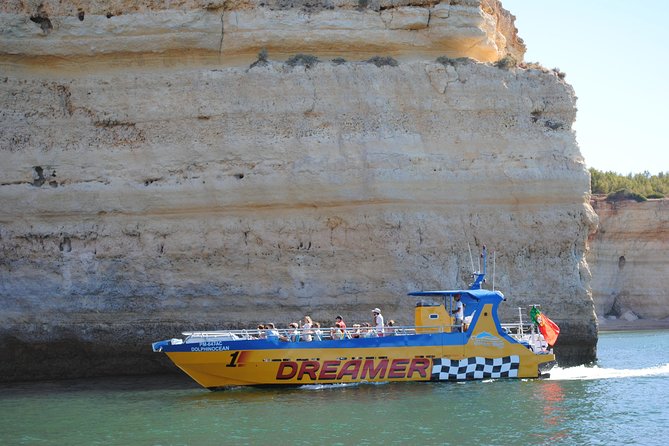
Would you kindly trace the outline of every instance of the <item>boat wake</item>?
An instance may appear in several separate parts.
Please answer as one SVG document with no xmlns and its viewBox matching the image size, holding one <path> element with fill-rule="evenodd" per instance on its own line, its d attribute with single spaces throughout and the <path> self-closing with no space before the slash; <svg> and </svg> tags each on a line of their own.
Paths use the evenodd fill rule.
<svg viewBox="0 0 669 446">
<path fill-rule="evenodd" d="M 629 378 L 659 376 L 665 375 L 669 376 L 669 362 L 667 364 L 639 369 L 623 369 L 601 368 L 597 366 L 587 367 L 589 366 L 581 366 L 566 368 L 555 367 L 550 372 L 550 378 L 547 380 L 583 380 Z"/>
</svg>

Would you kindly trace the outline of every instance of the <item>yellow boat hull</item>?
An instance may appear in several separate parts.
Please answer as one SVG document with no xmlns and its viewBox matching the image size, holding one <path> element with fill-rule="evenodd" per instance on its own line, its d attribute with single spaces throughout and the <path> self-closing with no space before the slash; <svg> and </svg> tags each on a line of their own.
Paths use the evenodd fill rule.
<svg viewBox="0 0 669 446">
<path fill-rule="evenodd" d="M 340 341 L 336 340 L 313 342 L 279 343 L 275 349 L 245 350 L 183 351 L 166 353 L 175 364 L 205 388 L 252 385 L 293 385 L 401 381 L 445 381 L 494 378 L 538 378 L 540 365 L 555 361 L 554 354 L 536 354 L 524 346 L 496 334 L 494 327 L 481 320 L 473 333 L 447 333 L 386 337 L 386 342 L 400 343 L 423 339 L 433 344 L 440 338 L 460 337 L 468 342 L 464 344 L 446 345 L 414 345 L 402 346 L 354 347 L 355 340 Z M 378 344 L 383 344 L 382 337 Z"/>
</svg>

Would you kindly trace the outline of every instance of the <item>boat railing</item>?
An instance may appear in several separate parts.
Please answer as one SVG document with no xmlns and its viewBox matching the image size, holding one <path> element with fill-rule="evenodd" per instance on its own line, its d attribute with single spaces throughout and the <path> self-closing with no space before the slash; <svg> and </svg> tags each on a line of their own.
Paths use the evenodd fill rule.
<svg viewBox="0 0 669 446">
<path fill-rule="evenodd" d="M 501 324 L 503 330 L 511 337 L 532 350 L 533 352 L 537 353 L 541 352 L 544 353 L 550 351 L 548 344 L 537 328 L 534 323 L 525 323 L 521 322 Z"/>
<path fill-rule="evenodd" d="M 534 324 L 524 323 L 502 323 L 502 327 L 507 334 L 514 335 L 518 334 L 519 335 L 530 333 L 537 330 L 534 329 Z"/>
<path fill-rule="evenodd" d="M 453 326 L 450 330 L 446 330 L 444 326 L 394 326 L 392 327 L 385 327 L 381 330 L 374 327 L 349 327 L 345 329 L 331 328 L 301 328 L 295 329 L 291 328 L 271 329 L 247 329 L 212 331 L 194 331 L 181 333 L 185 338 L 183 342 L 209 342 L 243 340 L 250 340 L 278 338 L 283 341 L 291 341 L 296 342 L 314 340 L 333 340 L 363 338 L 370 338 L 390 336 L 409 336 L 420 334 L 441 333 L 446 331 L 456 331 L 457 327 Z"/>
</svg>

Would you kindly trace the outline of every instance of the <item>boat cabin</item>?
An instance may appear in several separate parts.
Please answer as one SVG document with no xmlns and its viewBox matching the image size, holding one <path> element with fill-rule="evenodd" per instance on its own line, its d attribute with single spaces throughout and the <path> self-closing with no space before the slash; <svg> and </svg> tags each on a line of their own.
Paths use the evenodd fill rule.
<svg viewBox="0 0 669 446">
<path fill-rule="evenodd" d="M 455 319 L 452 312 L 455 307 L 454 295 L 460 295 L 460 299 L 464 306 L 464 317 L 462 331 L 466 331 L 475 320 L 476 315 L 485 304 L 493 304 L 492 315 L 496 320 L 496 310 L 499 303 L 505 299 L 501 292 L 482 289 L 466 290 L 423 291 L 408 293 L 412 296 L 440 298 L 431 300 L 421 300 L 416 303 L 415 312 L 415 319 L 416 333 L 447 332 L 460 331 L 460 327 L 455 327 Z"/>
</svg>

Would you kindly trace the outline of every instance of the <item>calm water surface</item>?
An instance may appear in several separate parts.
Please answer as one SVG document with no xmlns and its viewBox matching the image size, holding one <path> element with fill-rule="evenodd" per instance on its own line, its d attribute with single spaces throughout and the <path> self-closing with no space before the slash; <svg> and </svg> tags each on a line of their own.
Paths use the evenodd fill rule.
<svg viewBox="0 0 669 446">
<path fill-rule="evenodd" d="M 252 389 L 240 388 L 222 392 L 208 392 L 180 376 L 123 378 L 13 384 L 0 386 L 0 445 L 236 445 L 253 444 L 288 445 L 373 445 L 384 444 L 511 445 L 549 444 L 554 445 L 609 445 L 618 444 L 665 445 L 669 436 L 669 331 L 601 333 L 598 348 L 597 366 L 554 369 L 549 380 L 505 380 L 458 383 L 417 383 L 345 386 L 310 386 L 292 389 Z"/>
</svg>

